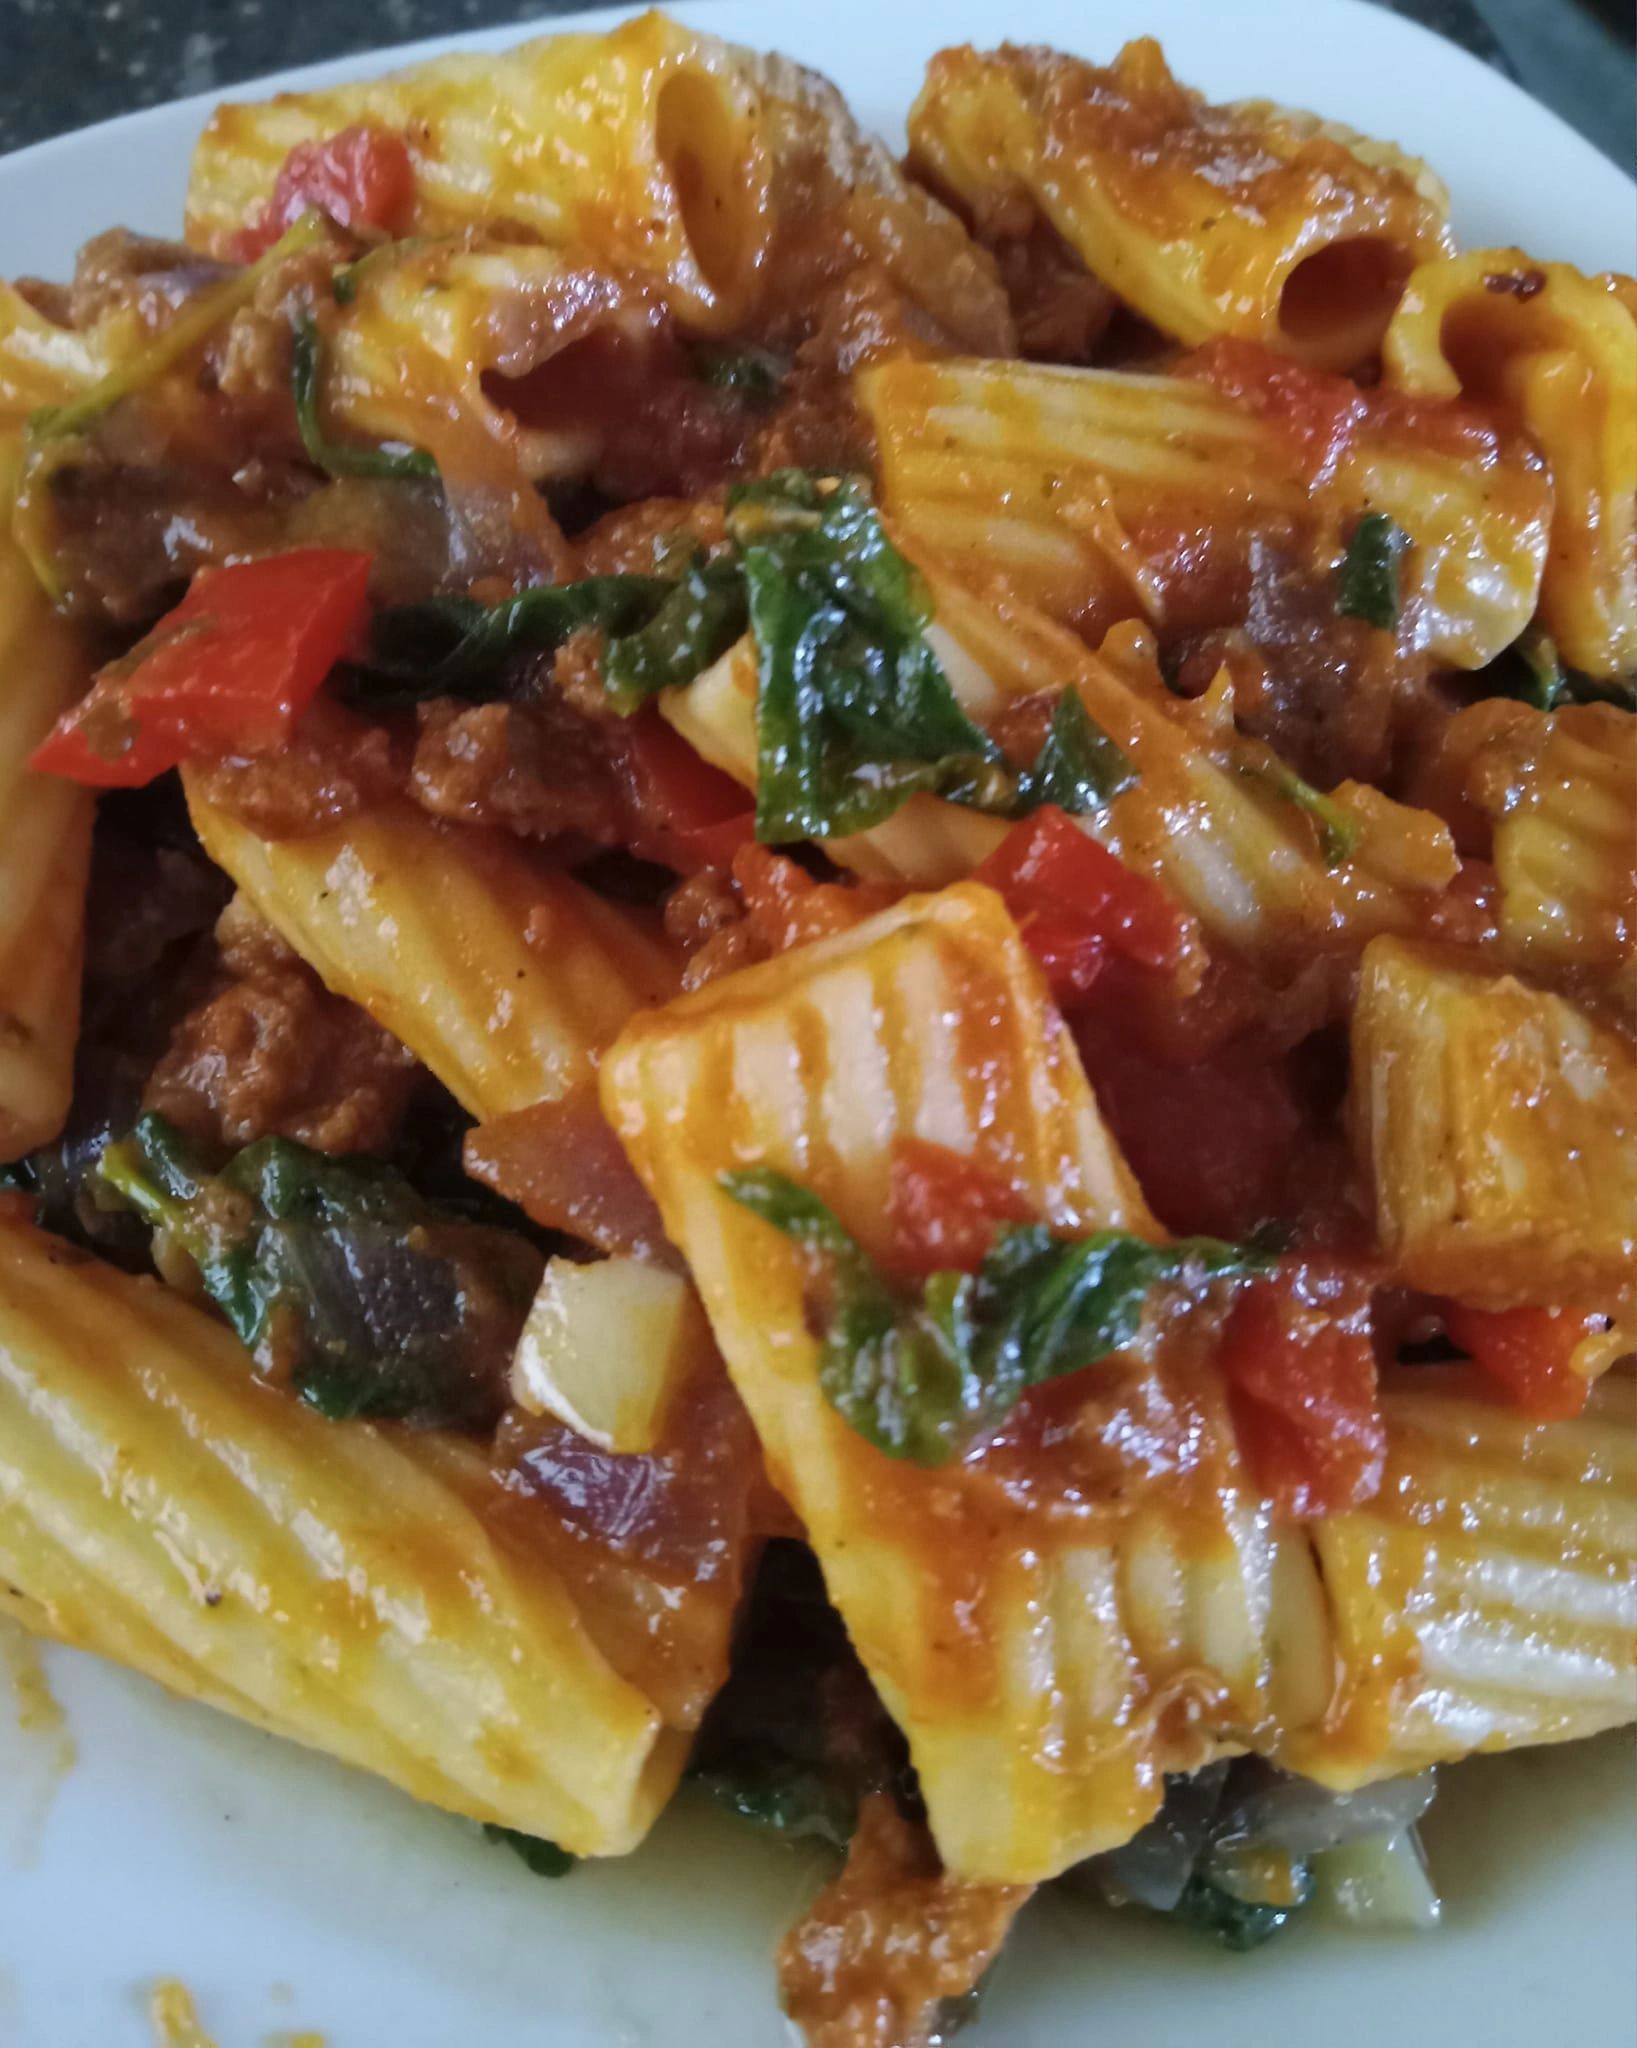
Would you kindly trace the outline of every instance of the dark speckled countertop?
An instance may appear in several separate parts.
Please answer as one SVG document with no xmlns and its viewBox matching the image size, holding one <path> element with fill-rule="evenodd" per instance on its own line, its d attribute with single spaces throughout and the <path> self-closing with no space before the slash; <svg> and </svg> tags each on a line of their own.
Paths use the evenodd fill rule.
<svg viewBox="0 0 1637 2048">
<path fill-rule="evenodd" d="M 128 111 L 219 88 L 290 66 L 467 28 L 539 20 L 574 10 L 586 0 L 0 0 L 0 152 Z M 1592 10 L 1607 9 L 1609 21 L 1630 20 L 1625 0 L 1382 0 L 1398 11 L 1431 26 L 1510 73 L 1622 161 L 1630 148 L 1631 62 L 1623 37 Z"/>
</svg>

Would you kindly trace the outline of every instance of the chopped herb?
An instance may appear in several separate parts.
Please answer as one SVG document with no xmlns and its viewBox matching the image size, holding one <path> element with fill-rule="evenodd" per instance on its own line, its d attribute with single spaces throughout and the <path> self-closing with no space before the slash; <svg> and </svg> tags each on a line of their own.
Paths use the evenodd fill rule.
<svg viewBox="0 0 1637 2048">
<path fill-rule="evenodd" d="M 711 343 L 697 343 L 691 351 L 694 367 L 701 381 L 715 389 L 742 397 L 760 405 L 772 404 L 779 396 L 789 368 L 785 361 L 768 351 L 748 345 L 728 346 Z"/>
<path fill-rule="evenodd" d="M 915 1297 L 895 1288 L 820 1199 L 775 1170 L 753 1169 L 721 1176 L 724 1191 L 796 1242 L 806 1262 L 821 1339 L 819 1382 L 831 1404 L 855 1430 L 886 1453 L 925 1466 L 945 1465 L 1006 1416 L 1027 1389 L 1096 1362 L 1133 1341 L 1150 1291 L 1162 1285 L 1200 1286 L 1211 1279 L 1241 1277 L 1269 1270 L 1273 1254 L 1261 1241 L 1237 1246 L 1202 1237 L 1159 1246 L 1117 1231 L 1064 1242 L 1039 1225 L 1002 1228 L 978 1273 L 935 1272 Z"/>
<path fill-rule="evenodd" d="M 1411 537 L 1387 515 L 1379 512 L 1364 513 L 1355 528 L 1338 573 L 1335 607 L 1339 615 L 1356 617 L 1380 629 L 1389 630 L 1397 625 L 1400 608 L 1400 564 Z"/>
<path fill-rule="evenodd" d="M 100 1185 L 194 1260 L 206 1292 L 263 1367 L 281 1370 L 304 1399 L 331 1419 L 390 1416 L 426 1425 L 479 1426 L 493 1420 L 503 1393 L 504 1372 L 543 1265 L 534 1248 L 512 1233 L 450 1219 L 424 1202 L 400 1175 L 370 1159 L 333 1159 L 285 1138 L 260 1139 L 215 1170 L 166 1119 L 148 1114 L 127 1137 L 105 1147 L 96 1172 Z"/>
<path fill-rule="evenodd" d="M 1321 851 L 1327 866 L 1334 868 L 1348 861 L 1356 850 L 1360 833 L 1359 823 L 1348 812 L 1277 759 L 1240 761 L 1241 772 L 1282 800 L 1292 803 L 1313 818 L 1318 831 Z"/>
<path fill-rule="evenodd" d="M 491 1842 L 510 1848 L 534 1875 L 555 1879 L 566 1876 L 573 1868 L 577 1860 L 575 1856 L 548 1839 L 529 1835 L 497 1824 L 485 1823 L 483 1829 L 484 1837 Z"/>
<path fill-rule="evenodd" d="M 1484 673 L 1495 694 L 1514 697 L 1548 713 L 1568 705 L 1604 702 L 1637 711 L 1637 676 L 1601 681 L 1566 668 L 1552 639 L 1539 629 L 1529 629 Z"/>
<path fill-rule="evenodd" d="M 393 441 L 372 448 L 335 442 L 326 435 L 319 418 L 319 388 L 321 380 L 321 345 L 316 318 L 309 310 L 295 322 L 292 368 L 292 389 L 299 433 L 309 459 L 330 476 L 386 479 L 437 477 L 437 464 L 430 454 Z"/>
</svg>

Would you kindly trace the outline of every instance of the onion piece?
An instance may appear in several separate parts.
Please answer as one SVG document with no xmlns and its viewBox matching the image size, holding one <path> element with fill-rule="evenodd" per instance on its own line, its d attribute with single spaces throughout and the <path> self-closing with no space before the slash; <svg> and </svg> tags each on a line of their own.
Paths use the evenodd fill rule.
<svg viewBox="0 0 1637 2048">
<path fill-rule="evenodd" d="M 1381 1930 L 1432 1931 L 1441 1919 L 1441 1902 L 1433 1882 L 1417 1830 L 1411 1826 L 1393 1834 L 1380 1834 L 1353 1841 L 1315 1856 L 1312 1863 L 1316 1898 L 1337 1916 L 1353 1926 Z"/>
<path fill-rule="evenodd" d="M 1244 1763 L 1239 1767 L 1212 1834 L 1222 1844 L 1252 1842 L 1274 1845 L 1297 1857 L 1311 1856 L 1369 1836 L 1398 1834 L 1412 1827 L 1425 1813 L 1435 1793 L 1435 1777 L 1431 1769 L 1412 1777 L 1383 1780 L 1349 1792 L 1338 1792 L 1264 1764 Z"/>
<path fill-rule="evenodd" d="M 1121 1847 L 1089 1859 L 1067 1875 L 1077 1886 L 1084 1884 L 1111 1905 L 1138 1904 L 1162 1913 L 1174 1911 L 1209 1839 L 1228 1768 L 1224 1762 L 1207 1766 L 1191 1777 L 1171 1777 L 1161 1811 Z"/>
</svg>

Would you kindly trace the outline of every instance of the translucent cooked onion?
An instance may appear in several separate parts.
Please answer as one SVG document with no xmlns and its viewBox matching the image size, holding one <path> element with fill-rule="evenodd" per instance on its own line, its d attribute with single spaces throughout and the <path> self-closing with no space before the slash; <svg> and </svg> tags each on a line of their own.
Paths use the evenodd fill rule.
<svg viewBox="0 0 1637 2048">
<path fill-rule="evenodd" d="M 1083 1862 L 1070 1876 L 1114 1904 L 1138 1904 L 1160 1912 L 1174 1911 L 1209 1839 L 1229 1766 L 1218 1762 L 1188 1778 L 1172 1778 L 1161 1811 L 1123 1846 Z"/>
<path fill-rule="evenodd" d="M 1397 1833 L 1368 1836 L 1315 1856 L 1312 1866 L 1316 1897 L 1350 1925 L 1378 1930 L 1432 1931 L 1439 1923 L 1442 1905 L 1432 1880 L 1417 1831 L 1411 1826 Z"/>
<path fill-rule="evenodd" d="M 1401 1834 L 1412 1827 L 1426 1811 L 1435 1793 L 1435 1779 L 1432 1770 L 1410 1777 L 1386 1780 L 1347 1793 L 1335 1792 L 1313 1782 L 1261 1764 L 1245 1764 L 1237 1771 L 1227 1799 L 1217 1813 L 1213 1834 L 1218 1841 L 1271 1843 L 1297 1857 L 1312 1856 L 1370 1836 Z"/>
</svg>

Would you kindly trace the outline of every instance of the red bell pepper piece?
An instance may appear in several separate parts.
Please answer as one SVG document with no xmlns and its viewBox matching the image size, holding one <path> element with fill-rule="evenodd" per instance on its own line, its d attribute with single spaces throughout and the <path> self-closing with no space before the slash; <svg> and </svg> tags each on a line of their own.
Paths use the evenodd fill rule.
<svg viewBox="0 0 1637 2048">
<path fill-rule="evenodd" d="M 889 1218 L 892 1234 L 892 1264 L 906 1275 L 920 1280 L 937 1271 L 976 1272 L 991 1247 L 1002 1224 L 1035 1220 L 1029 1203 L 1013 1186 L 971 1159 L 930 1141 L 900 1137 L 893 1142 L 889 1170 Z"/>
<path fill-rule="evenodd" d="M 1109 950 L 1147 968 L 1164 972 L 1178 965 L 1189 943 L 1192 922 L 1159 884 L 1132 870 L 1083 832 L 1059 807 L 1047 805 L 1016 825 L 997 849 L 974 872 L 974 878 L 1000 892 L 1061 1002 L 1084 994 L 1091 986 Z"/>
<path fill-rule="evenodd" d="M 621 733 L 628 805 L 632 815 L 628 842 L 633 852 L 687 875 L 708 867 L 730 868 L 737 849 L 754 841 L 754 813 L 743 787 L 707 762 L 652 709 L 648 707 L 626 722 Z"/>
<path fill-rule="evenodd" d="M 31 757 L 32 768 L 98 787 L 138 787 L 185 760 L 269 751 L 283 745 L 365 617 L 371 556 L 353 551 L 311 549 L 199 573 L 183 601 L 135 648 L 100 672 L 87 696 L 67 713 Z"/>
<path fill-rule="evenodd" d="M 1486 1311 L 1449 1301 L 1441 1308 L 1446 1334 L 1482 1371 L 1502 1385 L 1516 1406 L 1541 1420 L 1570 1419 L 1583 1411 L 1590 1383 L 1572 1368 L 1573 1355 L 1597 1319 L 1581 1313 L 1553 1307 L 1522 1307 L 1501 1311 Z"/>
<path fill-rule="evenodd" d="M 1359 1505 L 1380 1489 L 1387 1441 L 1377 1401 L 1370 1282 L 1341 1266 L 1301 1263 L 1243 1289 L 1225 1328 L 1221 1357 L 1236 1434 L 1254 1481 L 1281 1516 L 1301 1520 Z"/>
<path fill-rule="evenodd" d="M 300 143 L 291 149 L 280 169 L 267 205 L 235 236 L 231 252 L 240 262 L 253 262 L 307 211 L 319 210 L 344 229 L 370 228 L 392 233 L 405 216 L 414 198 L 414 168 L 404 136 L 373 124 L 363 123 L 348 127 L 325 141 Z"/>
</svg>

